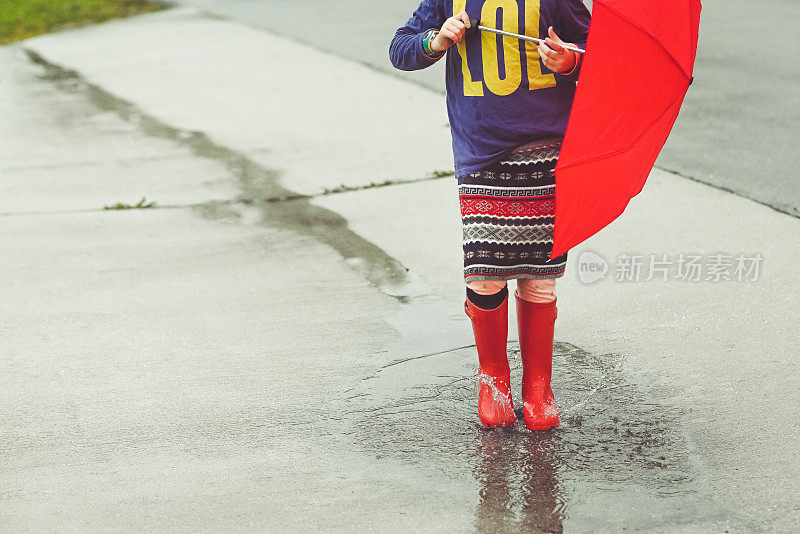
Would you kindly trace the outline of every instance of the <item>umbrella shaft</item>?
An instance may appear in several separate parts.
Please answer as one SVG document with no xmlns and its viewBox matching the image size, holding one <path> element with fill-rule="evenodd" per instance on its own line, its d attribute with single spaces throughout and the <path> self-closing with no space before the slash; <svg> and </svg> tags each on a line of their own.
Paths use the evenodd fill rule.
<svg viewBox="0 0 800 534">
<path fill-rule="evenodd" d="M 506 36 L 517 38 L 523 40 L 530 41 L 538 43 L 544 43 L 545 41 L 541 39 L 513 33 L 493 28 L 482 26 L 478 26 L 478 30 L 490 32 Z M 579 48 L 567 46 L 563 46 L 565 49 L 582 54 L 585 53 L 585 50 Z"/>
</svg>

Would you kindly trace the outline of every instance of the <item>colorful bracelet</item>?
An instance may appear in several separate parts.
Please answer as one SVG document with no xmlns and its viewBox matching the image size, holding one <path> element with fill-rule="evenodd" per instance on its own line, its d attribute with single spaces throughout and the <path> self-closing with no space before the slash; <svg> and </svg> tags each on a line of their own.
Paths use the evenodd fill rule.
<svg viewBox="0 0 800 534">
<path fill-rule="evenodd" d="M 439 31 L 434 29 L 430 29 L 424 34 L 422 44 L 425 55 L 430 59 L 437 59 L 441 57 L 445 52 L 437 52 L 433 51 L 430 47 L 430 42 L 438 35 Z"/>
</svg>

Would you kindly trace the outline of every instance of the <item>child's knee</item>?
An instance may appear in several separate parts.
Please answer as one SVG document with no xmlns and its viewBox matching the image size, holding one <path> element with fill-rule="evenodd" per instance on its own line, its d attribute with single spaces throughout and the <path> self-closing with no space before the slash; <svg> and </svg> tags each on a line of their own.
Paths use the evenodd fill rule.
<svg viewBox="0 0 800 534">
<path fill-rule="evenodd" d="M 544 279 L 519 279 L 517 282 L 517 292 L 520 298 L 526 301 L 537 303 L 544 303 L 551 302 L 556 299 L 555 290 L 556 279 L 552 278 L 546 278 Z"/>
<path fill-rule="evenodd" d="M 480 280 L 474 280 L 466 283 L 467 287 L 476 293 L 483 295 L 493 295 L 503 290 L 506 285 L 506 281 Z"/>
</svg>

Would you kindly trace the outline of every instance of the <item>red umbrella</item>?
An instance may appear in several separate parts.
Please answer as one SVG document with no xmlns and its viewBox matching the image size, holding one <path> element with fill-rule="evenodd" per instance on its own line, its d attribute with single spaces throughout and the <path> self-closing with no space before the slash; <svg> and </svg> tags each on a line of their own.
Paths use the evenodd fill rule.
<svg viewBox="0 0 800 534">
<path fill-rule="evenodd" d="M 556 171 L 557 190 L 553 258 L 585 240 L 609 224 L 623 212 L 631 198 L 640 192 L 673 125 L 691 80 L 696 53 L 701 6 L 699 0 L 594 0 L 591 25 L 577 90 Z"/>
</svg>

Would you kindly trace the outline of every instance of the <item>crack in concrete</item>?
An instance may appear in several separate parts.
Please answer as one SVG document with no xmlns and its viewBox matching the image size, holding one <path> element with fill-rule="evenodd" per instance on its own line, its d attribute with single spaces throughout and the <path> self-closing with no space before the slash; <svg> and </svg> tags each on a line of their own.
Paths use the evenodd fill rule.
<svg viewBox="0 0 800 534">
<path fill-rule="evenodd" d="M 471 348 L 476 346 L 475 344 L 467 345 L 441 351 L 429 353 L 424 354 L 407 358 L 396 360 L 387 364 L 383 365 L 380 369 L 384 369 L 400 364 L 415 360 L 429 357 L 448 353 L 466 349 Z"/>
<path fill-rule="evenodd" d="M 305 200 L 365 190 L 437 180 L 453 175 L 451 173 L 421 178 L 398 180 L 392 180 L 360 186 L 343 186 L 332 189 L 327 189 L 317 194 L 297 194 L 260 198 L 238 198 L 213 200 L 195 203 L 173 204 L 157 204 L 146 208 L 112 209 L 102 207 L 59 210 L 8 212 L 0 212 L 0 217 L 34 216 L 75 214 L 105 212 L 126 211 L 133 209 L 163 210 L 178 209 L 191 209 L 232 205 L 252 205 Z M 60 165 L 53 165 L 46 168 L 60 168 Z M 167 156 L 159 159 L 169 159 Z"/>
<path fill-rule="evenodd" d="M 149 136 L 166 140 L 186 148 L 197 157 L 206 158 L 219 163 L 238 179 L 242 194 L 236 199 L 201 204 L 194 206 L 162 206 L 161 210 L 191 207 L 201 210 L 204 216 L 211 220 L 232 215 L 218 210 L 238 204 L 250 204 L 260 209 L 262 224 L 312 237 L 334 249 L 349 265 L 383 293 L 403 303 L 410 298 L 405 292 L 413 286 L 408 269 L 378 246 L 354 232 L 345 218 L 333 211 L 310 203 L 312 196 L 299 194 L 279 185 L 279 174 L 276 170 L 265 168 L 237 151 L 215 143 L 204 132 L 183 130 L 167 124 L 145 112 L 133 103 L 124 100 L 87 81 L 77 72 L 52 63 L 35 51 L 23 48 L 32 62 L 41 66 L 44 71 L 42 78 L 52 82 L 63 91 L 81 92 L 101 110 L 115 113 L 125 121 L 137 126 L 140 131 Z M 350 189 L 346 187 L 326 191 L 328 195 L 346 191 Z M 363 189 L 377 186 L 373 183 Z M 430 180 L 442 177 L 434 175 Z"/>
<path fill-rule="evenodd" d="M 624 358 L 611 369 L 602 375 L 593 388 L 588 392 L 584 398 L 571 406 L 562 410 L 562 416 L 566 416 L 575 411 L 582 409 L 591 398 L 597 393 L 601 391 L 605 391 L 621 387 L 630 386 L 627 384 L 607 385 L 607 378 L 611 375 L 618 373 L 626 362 L 628 358 Z M 601 355 L 602 357 L 607 355 Z"/>
<path fill-rule="evenodd" d="M 744 198 L 771 209 L 776 212 L 796 218 L 800 218 L 800 210 L 787 204 L 771 204 L 765 201 L 760 200 L 750 196 L 744 192 L 735 189 L 710 182 L 701 178 L 689 175 L 679 171 L 661 166 L 653 166 L 657 169 L 706 186 L 732 194 L 739 197 Z"/>
<path fill-rule="evenodd" d="M 9 172 L 17 172 L 78 167 L 102 165 L 110 163 L 119 164 L 139 163 L 145 161 L 149 162 L 154 161 L 163 161 L 178 160 L 186 158 L 185 154 L 176 152 L 175 154 L 163 154 L 124 158 L 117 158 L 106 160 L 89 160 L 67 161 L 56 163 L 51 163 L 4 167 L 0 166 L 0 172 L 4 173 Z"/>
</svg>

